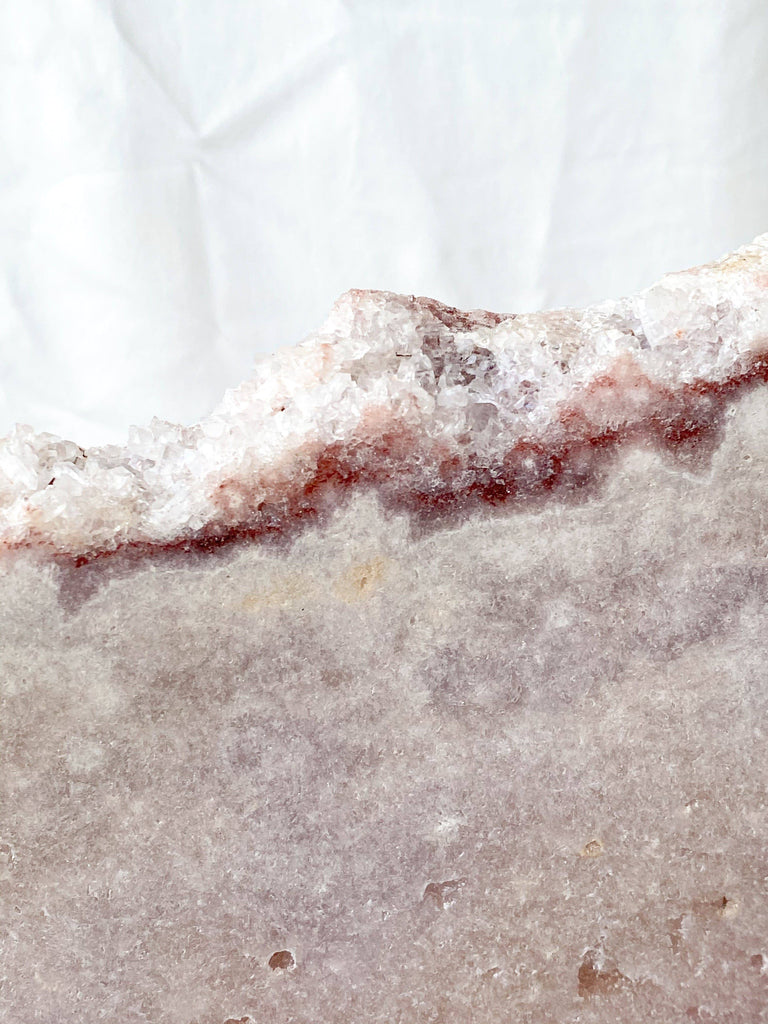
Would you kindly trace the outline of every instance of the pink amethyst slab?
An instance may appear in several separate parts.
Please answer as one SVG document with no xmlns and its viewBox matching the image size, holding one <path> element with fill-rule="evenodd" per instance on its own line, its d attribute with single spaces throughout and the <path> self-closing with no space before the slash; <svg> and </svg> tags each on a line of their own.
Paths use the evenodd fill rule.
<svg viewBox="0 0 768 1024">
<path fill-rule="evenodd" d="M 134 428 L 126 445 L 90 449 L 20 426 L 0 443 L 0 1018 L 6 1024 L 278 1024 L 507 1024 L 768 1022 L 768 234 L 712 265 L 668 276 L 644 293 L 585 309 L 514 315 L 459 311 L 429 299 L 360 291 L 342 296 L 318 334 L 257 364 L 254 376 L 199 425 Z"/>
</svg>

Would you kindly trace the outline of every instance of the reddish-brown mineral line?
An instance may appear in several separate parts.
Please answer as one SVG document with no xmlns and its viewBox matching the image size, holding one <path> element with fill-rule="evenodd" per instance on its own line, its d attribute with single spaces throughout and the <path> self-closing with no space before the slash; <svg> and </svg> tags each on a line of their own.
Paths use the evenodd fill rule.
<svg viewBox="0 0 768 1024">
<path fill-rule="evenodd" d="M 562 411 L 557 439 L 549 446 L 539 440 L 517 441 L 498 462 L 486 466 L 448 451 L 443 457 L 413 432 L 395 427 L 373 442 L 328 445 L 321 453 L 311 478 L 297 486 L 290 479 L 267 500 L 255 498 L 248 481 L 238 477 L 220 483 L 213 498 L 220 515 L 195 534 L 180 536 L 166 543 L 129 542 L 114 549 L 83 554 L 57 553 L 59 564 L 78 567 L 118 554 L 138 559 L 160 552 L 208 551 L 243 540 L 291 535 L 335 505 L 354 489 L 371 488 L 379 495 L 385 508 L 410 514 L 425 522 L 466 513 L 480 504 L 515 509 L 528 501 L 549 497 L 554 500 L 598 482 L 601 467 L 621 445 L 646 445 L 685 459 L 708 453 L 716 441 L 727 405 L 754 387 L 768 382 L 768 354 L 754 357 L 748 368 L 722 382 L 696 381 L 673 388 L 659 387 L 625 361 L 615 374 L 598 377 L 574 405 Z M 433 460 L 439 467 L 440 485 L 428 490 L 412 487 L 408 466 L 418 458 Z M 599 406 L 604 419 L 606 409 L 615 408 L 617 426 L 596 430 L 588 409 Z M 626 417 L 627 405 L 634 406 L 633 416 Z"/>
</svg>

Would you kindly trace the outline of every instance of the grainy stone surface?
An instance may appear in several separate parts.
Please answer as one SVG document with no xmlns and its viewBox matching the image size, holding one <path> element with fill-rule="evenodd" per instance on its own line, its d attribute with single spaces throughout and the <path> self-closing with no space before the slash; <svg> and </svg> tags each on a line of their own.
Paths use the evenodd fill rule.
<svg viewBox="0 0 768 1024">
<path fill-rule="evenodd" d="M 504 502 L 456 490 L 453 500 L 411 507 L 371 481 L 334 481 L 322 507 L 292 528 L 228 537 L 227 544 L 126 547 L 100 557 L 53 556 L 50 542 L 5 550 L 0 577 L 0 1020 L 13 1024 L 243 1024 L 394 1024 L 561 1024 L 699 1021 L 744 1024 L 768 1020 L 767 610 L 768 393 L 758 372 L 716 395 L 691 436 L 663 445 L 651 419 L 601 445 L 585 442 L 584 471 L 551 488 L 518 488 Z"/>
</svg>

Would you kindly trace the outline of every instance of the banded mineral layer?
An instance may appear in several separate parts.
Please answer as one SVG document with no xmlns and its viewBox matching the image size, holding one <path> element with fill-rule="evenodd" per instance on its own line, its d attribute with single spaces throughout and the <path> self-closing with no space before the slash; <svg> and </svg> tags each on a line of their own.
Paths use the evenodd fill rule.
<svg viewBox="0 0 768 1024">
<path fill-rule="evenodd" d="M 21 426 L 0 443 L 0 1019 L 11 1024 L 295 1022 L 418 1024 L 716 1021 L 743 1024 L 768 1020 L 768 680 L 768 535 L 768 234 L 716 263 L 665 278 L 644 293 L 586 309 L 520 315 L 462 312 L 429 299 L 360 291 L 342 296 L 317 336 L 260 362 L 253 377 L 196 427 L 157 422 L 131 432 L 127 446 L 88 449 Z"/>
</svg>

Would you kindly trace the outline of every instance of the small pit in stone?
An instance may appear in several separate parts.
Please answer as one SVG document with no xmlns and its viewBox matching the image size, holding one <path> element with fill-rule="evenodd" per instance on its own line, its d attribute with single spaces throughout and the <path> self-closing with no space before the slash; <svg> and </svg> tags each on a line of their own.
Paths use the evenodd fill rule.
<svg viewBox="0 0 768 1024">
<path fill-rule="evenodd" d="M 589 859 L 593 859 L 602 856 L 604 848 L 602 841 L 598 838 L 593 838 L 587 842 L 580 852 L 581 857 Z"/>
<path fill-rule="evenodd" d="M 268 962 L 268 966 L 273 970 L 286 970 L 295 966 L 295 959 L 290 950 L 280 950 L 272 954 Z"/>
<path fill-rule="evenodd" d="M 621 989 L 628 983 L 628 979 L 619 971 L 615 963 L 607 959 L 601 950 L 591 949 L 585 953 L 578 971 L 578 995 L 583 998 L 589 998 L 611 994 Z"/>
<path fill-rule="evenodd" d="M 453 903 L 459 890 L 465 886 L 467 882 L 467 878 L 459 878 L 436 883 L 431 881 L 426 887 L 422 898 L 424 903 L 431 903 L 437 906 L 441 910 Z"/>
<path fill-rule="evenodd" d="M 737 916 L 739 912 L 739 903 L 737 899 L 723 895 L 719 901 L 717 908 L 720 917 L 729 918 Z"/>
</svg>

